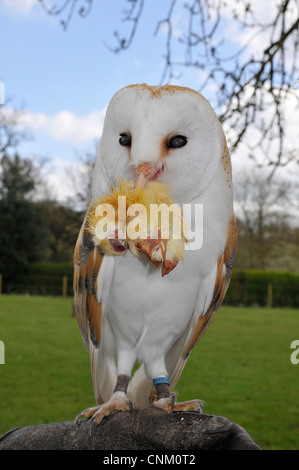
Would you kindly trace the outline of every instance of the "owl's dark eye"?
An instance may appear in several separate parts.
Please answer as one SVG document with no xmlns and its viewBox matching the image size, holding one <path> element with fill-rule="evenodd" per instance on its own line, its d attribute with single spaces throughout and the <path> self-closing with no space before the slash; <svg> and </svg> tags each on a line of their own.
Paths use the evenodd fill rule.
<svg viewBox="0 0 299 470">
<path fill-rule="evenodd" d="M 178 148 L 180 148 L 186 145 L 187 143 L 187 139 L 185 136 L 179 135 L 175 135 L 177 136 L 172 137 L 169 142 L 168 141 L 167 147 L 171 149 Z"/>
<path fill-rule="evenodd" d="M 131 137 L 124 133 L 120 134 L 120 136 L 119 141 L 120 145 L 127 147 L 130 147 L 131 145 Z"/>
</svg>

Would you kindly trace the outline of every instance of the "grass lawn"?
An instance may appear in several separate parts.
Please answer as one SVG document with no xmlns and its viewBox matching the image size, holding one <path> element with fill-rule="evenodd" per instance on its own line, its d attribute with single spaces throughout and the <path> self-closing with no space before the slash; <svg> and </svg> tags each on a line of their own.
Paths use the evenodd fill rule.
<svg viewBox="0 0 299 470">
<path fill-rule="evenodd" d="M 299 366 L 291 363 L 290 356 L 293 351 L 289 348 L 292 341 L 299 338 L 299 310 L 222 307 L 217 314 L 210 328 L 192 352 L 176 388 L 179 401 L 200 397 L 205 401 L 205 413 L 225 416 L 242 426 L 263 449 L 299 449 Z M 0 296 L 0 339 L 5 343 L 5 364 L 0 365 L 0 434 L 19 426 L 72 420 L 78 412 L 94 403 L 88 353 L 83 347 L 76 321 L 72 316 L 72 299 L 41 297 Z"/>
</svg>

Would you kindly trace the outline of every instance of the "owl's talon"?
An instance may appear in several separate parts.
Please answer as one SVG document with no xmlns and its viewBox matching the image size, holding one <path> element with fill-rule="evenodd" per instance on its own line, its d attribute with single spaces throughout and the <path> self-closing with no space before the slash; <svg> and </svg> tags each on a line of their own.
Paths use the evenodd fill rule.
<svg viewBox="0 0 299 470">
<path fill-rule="evenodd" d="M 176 403 L 174 404 L 173 411 L 176 412 L 182 411 L 189 412 L 196 412 L 200 414 L 203 414 L 203 403 L 202 401 L 198 399 L 194 399 L 189 401 Z"/>
<path fill-rule="evenodd" d="M 170 412 L 198 412 L 199 414 L 203 414 L 203 402 L 197 399 L 184 402 L 180 402 L 176 403 L 176 393 L 171 393 L 169 397 L 165 398 L 161 398 L 152 405 L 163 410 Z"/>
<path fill-rule="evenodd" d="M 96 407 L 91 407 L 84 410 L 77 414 L 77 415 L 74 420 L 74 424 L 77 424 L 81 417 L 90 418 L 100 407 L 98 406 L 94 406 Z"/>
<path fill-rule="evenodd" d="M 158 408 L 166 410 L 164 411 L 172 412 L 174 408 L 176 399 L 176 395 L 175 393 L 171 393 L 168 397 L 159 398 L 154 404 L 153 406 L 157 407 Z"/>
<path fill-rule="evenodd" d="M 126 396 L 123 392 L 115 392 L 109 401 L 100 405 L 94 407 L 88 408 L 77 415 L 75 419 L 75 423 L 77 423 L 80 417 L 84 416 L 89 419 L 91 419 L 92 423 L 100 424 L 105 416 L 109 416 L 111 412 L 116 411 L 133 411 L 133 404 Z"/>
</svg>

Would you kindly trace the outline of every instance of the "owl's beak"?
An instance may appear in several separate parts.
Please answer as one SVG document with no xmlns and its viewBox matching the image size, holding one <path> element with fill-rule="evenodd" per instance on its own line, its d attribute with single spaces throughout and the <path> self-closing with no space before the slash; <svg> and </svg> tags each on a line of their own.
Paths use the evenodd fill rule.
<svg viewBox="0 0 299 470">
<path fill-rule="evenodd" d="M 163 171 L 164 167 L 163 165 L 159 167 L 151 164 L 147 162 L 144 162 L 139 165 L 137 169 L 137 174 L 138 176 L 137 183 L 140 187 L 144 188 L 149 181 L 154 181 L 158 179 L 160 175 Z"/>
</svg>

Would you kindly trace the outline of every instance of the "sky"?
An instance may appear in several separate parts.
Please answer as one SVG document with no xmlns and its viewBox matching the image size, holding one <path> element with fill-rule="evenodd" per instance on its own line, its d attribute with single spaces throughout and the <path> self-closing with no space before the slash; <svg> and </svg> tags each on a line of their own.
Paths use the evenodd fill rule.
<svg viewBox="0 0 299 470">
<path fill-rule="evenodd" d="M 32 139 L 20 144 L 18 151 L 24 156 L 33 155 L 47 159 L 47 177 L 49 185 L 56 198 L 64 199 L 71 189 L 67 176 L 68 168 L 78 165 L 78 156 L 93 150 L 100 138 L 106 109 L 109 102 L 114 93 L 126 85 L 145 82 L 152 85 L 160 84 L 164 63 L 162 55 L 165 42 L 165 28 L 161 27 L 158 35 L 154 35 L 157 19 L 165 17 L 169 6 L 169 1 L 154 0 L 146 1 L 143 14 L 133 43 L 130 49 L 119 54 L 113 54 L 104 44 L 115 45 L 113 33 L 116 29 L 126 30 L 126 26 L 122 21 L 122 11 L 126 4 L 124 0 L 101 1 L 95 0 L 90 13 L 84 20 L 75 12 L 66 32 L 61 26 L 58 18 L 47 15 L 36 0 L 0 0 L 0 78 L 5 86 L 6 107 L 23 108 L 25 112 L 22 121 Z M 178 84 L 198 89 L 203 79 L 202 73 L 194 71 L 185 73 L 183 79 L 177 79 Z M 239 44 L 244 38 L 231 30 L 231 45 L 234 41 Z M 262 14 L 267 14 L 267 5 L 270 0 L 258 3 L 263 5 Z M 177 19 L 178 29 L 173 33 L 179 35 L 179 16 Z M 236 166 L 240 164 L 240 158 L 236 162 Z M 52 3 L 61 4 L 57 1 Z"/>
</svg>

